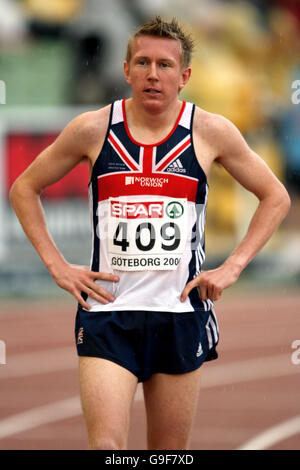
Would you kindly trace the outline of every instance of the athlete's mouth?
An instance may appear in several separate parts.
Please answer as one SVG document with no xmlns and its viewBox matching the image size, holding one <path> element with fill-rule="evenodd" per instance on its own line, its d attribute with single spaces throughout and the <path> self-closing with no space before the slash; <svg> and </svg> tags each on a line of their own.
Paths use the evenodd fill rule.
<svg viewBox="0 0 300 470">
<path fill-rule="evenodd" d="M 153 94 L 157 94 L 161 93 L 161 91 L 153 88 L 148 88 L 144 90 L 144 92 L 152 94 L 153 92 Z"/>
</svg>

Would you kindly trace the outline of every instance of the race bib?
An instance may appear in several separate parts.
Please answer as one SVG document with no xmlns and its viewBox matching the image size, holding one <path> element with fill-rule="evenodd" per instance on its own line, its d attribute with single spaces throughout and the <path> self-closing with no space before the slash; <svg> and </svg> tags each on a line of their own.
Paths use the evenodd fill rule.
<svg viewBox="0 0 300 470">
<path fill-rule="evenodd" d="M 148 196 L 142 196 L 134 200 L 125 200 L 121 198 L 109 198 L 109 221 L 108 226 L 109 234 L 109 255 L 110 263 L 113 269 L 125 271 L 156 270 L 175 270 L 185 249 L 187 237 L 187 200 L 183 198 L 175 198 L 163 197 L 155 199 Z"/>
</svg>

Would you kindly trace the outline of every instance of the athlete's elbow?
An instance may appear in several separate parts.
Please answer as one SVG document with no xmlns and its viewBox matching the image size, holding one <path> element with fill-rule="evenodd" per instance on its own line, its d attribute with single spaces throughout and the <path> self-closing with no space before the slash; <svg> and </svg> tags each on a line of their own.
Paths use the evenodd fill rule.
<svg viewBox="0 0 300 470">
<path fill-rule="evenodd" d="M 12 206 L 13 207 L 14 207 L 17 201 L 19 196 L 20 196 L 20 191 L 18 178 L 12 185 L 9 191 L 9 200 Z"/>
<path fill-rule="evenodd" d="M 282 209 L 285 215 L 289 212 L 291 205 L 291 199 L 288 192 L 285 187 L 282 187 L 281 202 Z"/>
<path fill-rule="evenodd" d="M 281 219 L 284 219 L 288 213 L 290 209 L 291 205 L 291 200 L 289 195 L 286 189 L 282 184 L 281 187 L 277 190 L 273 196 L 273 206 L 276 211 L 280 213 Z"/>
<path fill-rule="evenodd" d="M 287 191 L 285 189 L 285 202 L 286 214 L 288 213 L 291 207 L 291 199 Z"/>
<path fill-rule="evenodd" d="M 291 207 L 291 200 L 289 196 L 289 194 L 287 198 L 286 196 L 286 198 L 283 214 L 282 220 L 284 220 L 287 216 Z"/>
<path fill-rule="evenodd" d="M 32 187 L 31 188 L 23 177 L 23 175 L 20 175 L 15 181 L 12 185 L 9 191 L 9 200 L 14 210 L 16 206 L 25 199 L 29 197 L 30 195 L 35 193 L 35 191 Z"/>
</svg>

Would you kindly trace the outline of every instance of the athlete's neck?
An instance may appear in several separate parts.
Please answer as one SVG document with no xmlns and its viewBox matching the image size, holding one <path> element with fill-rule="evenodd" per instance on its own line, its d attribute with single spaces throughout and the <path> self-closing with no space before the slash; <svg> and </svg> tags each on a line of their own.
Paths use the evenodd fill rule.
<svg viewBox="0 0 300 470">
<path fill-rule="evenodd" d="M 169 106 L 164 108 L 162 111 L 153 110 L 143 107 L 140 103 L 136 103 L 134 99 L 131 98 L 125 101 L 125 106 L 127 122 L 130 132 L 136 140 L 151 144 L 161 140 L 163 138 L 172 130 L 177 120 L 182 107 L 182 101 L 177 100 Z"/>
</svg>

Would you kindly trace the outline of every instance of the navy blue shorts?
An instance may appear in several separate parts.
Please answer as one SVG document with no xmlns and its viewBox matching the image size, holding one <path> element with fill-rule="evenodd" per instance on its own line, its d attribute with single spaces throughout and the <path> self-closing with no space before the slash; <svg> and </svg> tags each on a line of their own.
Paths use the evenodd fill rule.
<svg viewBox="0 0 300 470">
<path fill-rule="evenodd" d="M 218 355 L 216 348 L 219 338 L 217 321 L 213 311 L 206 311 L 186 313 L 180 313 L 140 311 L 91 312 L 84 310 L 79 305 L 76 317 L 75 336 L 78 355 L 105 358 L 122 366 L 137 376 L 139 382 L 146 381 L 155 373 L 180 374 L 195 370 L 201 366 L 203 362 L 217 359 Z"/>
</svg>

